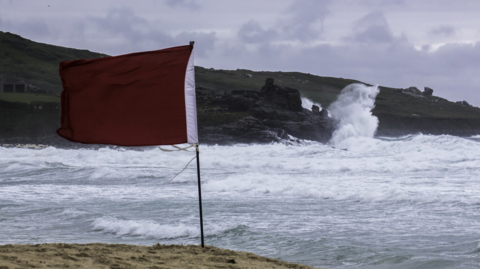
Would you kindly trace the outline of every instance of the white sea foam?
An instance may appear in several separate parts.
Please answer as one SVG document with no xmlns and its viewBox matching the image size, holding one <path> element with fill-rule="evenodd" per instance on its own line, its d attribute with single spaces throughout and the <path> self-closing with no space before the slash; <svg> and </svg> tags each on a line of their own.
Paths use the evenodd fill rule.
<svg viewBox="0 0 480 269">
<path fill-rule="evenodd" d="M 246 197 L 304 197 L 367 201 L 391 200 L 434 201 L 448 202 L 461 201 L 469 204 L 479 202 L 480 193 L 476 185 L 480 176 L 480 143 L 474 140 L 452 136 L 413 135 L 389 140 L 362 137 L 350 138 L 357 143 L 349 146 L 348 152 L 318 143 L 301 146 L 290 146 L 282 144 L 229 146 L 201 146 L 201 163 L 205 194 L 211 198 Z M 170 184 L 160 185 L 182 169 L 194 153 L 180 152 L 165 153 L 159 150 L 136 151 L 127 149 L 123 151 L 107 148 L 100 150 L 67 150 L 51 148 L 42 150 L 0 149 L 0 160 L 1 180 L 15 185 L 6 185 L 0 188 L 0 197 L 11 200 L 28 201 L 105 201 L 148 201 L 170 197 L 181 199 L 195 198 L 196 168 L 194 162 Z M 41 182 L 53 182 L 48 185 Z M 35 154 L 29 156 L 28 151 Z"/>
<path fill-rule="evenodd" d="M 322 109 L 322 108 L 321 104 L 315 102 L 306 97 L 301 97 L 302 105 L 302 107 L 311 111 L 312 110 L 312 106 L 314 105 L 318 106 L 321 111 Z"/>
<path fill-rule="evenodd" d="M 374 86 L 367 86 L 363 84 L 350 84 L 343 89 L 335 102 L 330 105 L 329 110 L 333 119 L 337 121 L 337 128 L 334 132 L 330 143 L 335 146 L 343 148 L 348 148 L 352 145 L 357 144 L 356 138 L 373 138 L 374 135 L 378 126 L 378 118 L 372 115 L 371 110 L 374 108 L 375 98 L 379 92 L 378 85 Z"/>
<path fill-rule="evenodd" d="M 60 215 L 65 216 L 72 217 L 76 217 L 84 215 L 88 213 L 87 211 L 74 208 L 67 208 L 69 209 L 64 209 L 60 214 Z"/>
<path fill-rule="evenodd" d="M 200 227 L 197 225 L 188 225 L 180 223 L 176 225 L 159 224 L 150 220 L 120 220 L 116 218 L 108 217 L 102 217 L 94 220 L 92 224 L 94 230 L 110 233 L 120 236 L 141 236 L 146 238 L 165 239 L 184 237 L 200 237 Z M 236 228 L 235 226 L 208 224 L 205 228 L 204 232 L 206 236 L 217 235 Z"/>
<path fill-rule="evenodd" d="M 444 135 L 436 136 L 422 134 L 393 138 L 352 137 L 347 151 L 318 143 L 293 146 L 282 144 L 221 146 L 201 146 L 202 190 L 206 244 L 251 251 L 268 256 L 299 257 L 295 262 L 302 262 L 308 256 L 313 266 L 326 267 L 314 262 L 321 251 L 326 251 L 323 256 L 330 257 L 329 264 L 339 264 L 335 257 L 346 254 L 344 246 L 350 246 L 360 252 L 347 255 L 354 261 L 362 261 L 373 252 L 380 253 L 386 248 L 394 249 L 383 256 L 387 258 L 413 250 L 420 253 L 413 258 L 407 257 L 408 263 L 421 255 L 437 262 L 439 255 L 454 255 L 457 261 L 477 258 L 472 251 L 478 245 L 478 206 L 480 202 L 480 142 L 474 139 Z M 68 150 L 51 148 L 40 150 L 0 148 L 0 241 L 15 244 L 55 242 L 97 242 L 151 245 L 158 242 L 165 244 L 196 244 L 199 240 L 197 181 L 195 161 L 171 183 L 162 185 L 165 179 L 181 170 L 194 153 L 182 152 L 163 152 L 157 149 L 106 148 L 99 150 Z M 399 266 L 417 268 L 410 263 Z M 473 238 L 471 242 L 465 242 L 465 238 Z M 444 242 L 455 242 L 447 247 Z M 457 246 L 467 246 L 460 250 Z M 467 264 L 466 268 L 476 268 Z"/>
<path fill-rule="evenodd" d="M 109 148 L 102 148 L 98 150 L 83 149 L 77 150 L 67 150 L 50 147 L 42 150 L 35 150 L 11 148 L 0 148 L 0 168 L 4 173 L 7 172 L 12 176 L 22 175 L 24 181 L 29 179 L 24 175 L 30 172 L 35 172 L 37 181 L 41 175 L 38 171 L 43 171 L 47 174 L 49 170 L 61 169 L 58 171 L 68 172 L 69 178 L 88 178 L 92 180 L 150 178 L 166 178 L 170 177 L 180 170 L 196 153 L 190 152 L 163 153 L 156 148 L 152 149 L 148 148 L 139 150 L 138 148 L 130 149 L 119 148 L 115 149 Z M 182 173 L 176 180 L 177 182 L 186 180 Z M 45 177 L 44 180 L 58 180 L 58 177 Z M 72 172 L 82 170 L 81 175 Z"/>
<path fill-rule="evenodd" d="M 199 235 L 198 228 L 181 224 L 177 225 L 161 225 L 152 221 L 144 220 L 120 220 L 113 218 L 98 218 L 93 223 L 93 229 L 122 236 L 126 235 L 133 236 L 144 236 L 148 238 L 155 238 L 159 239 L 166 238 L 174 238 L 186 236 L 195 237 Z"/>
</svg>

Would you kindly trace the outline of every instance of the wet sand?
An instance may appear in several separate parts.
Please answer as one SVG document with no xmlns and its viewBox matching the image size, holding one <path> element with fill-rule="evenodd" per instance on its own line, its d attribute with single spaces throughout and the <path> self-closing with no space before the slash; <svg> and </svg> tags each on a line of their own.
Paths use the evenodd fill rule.
<svg viewBox="0 0 480 269">
<path fill-rule="evenodd" d="M 203 249 L 199 246 L 165 245 L 142 246 L 114 244 L 70 244 L 56 243 L 54 244 L 22 245 L 0 245 L 0 269 L 29 268 L 110 268 L 114 269 L 127 268 L 148 268 L 152 269 L 169 268 L 233 268 L 263 268 L 295 268 L 314 269 L 314 267 L 284 262 L 260 256 L 246 252 L 239 252 L 207 246 Z"/>
</svg>

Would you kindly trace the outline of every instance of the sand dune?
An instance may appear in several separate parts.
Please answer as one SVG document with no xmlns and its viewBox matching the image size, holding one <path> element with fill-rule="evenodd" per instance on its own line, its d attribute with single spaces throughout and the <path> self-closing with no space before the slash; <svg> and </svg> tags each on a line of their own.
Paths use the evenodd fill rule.
<svg viewBox="0 0 480 269">
<path fill-rule="evenodd" d="M 27 268 L 110 268 L 114 269 L 127 268 L 148 268 L 152 269 L 169 268 L 260 268 L 306 268 L 314 268 L 309 266 L 294 264 L 280 261 L 245 252 L 239 252 L 207 246 L 203 249 L 199 246 L 165 245 L 142 246 L 114 244 L 69 244 L 58 243 L 54 244 L 22 245 L 0 245 L 0 269 Z"/>
</svg>

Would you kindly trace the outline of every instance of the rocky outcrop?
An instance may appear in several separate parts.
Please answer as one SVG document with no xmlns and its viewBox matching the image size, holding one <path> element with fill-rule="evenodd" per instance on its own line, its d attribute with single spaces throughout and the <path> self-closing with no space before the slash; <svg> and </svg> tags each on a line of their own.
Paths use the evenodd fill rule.
<svg viewBox="0 0 480 269">
<path fill-rule="evenodd" d="M 221 95 L 201 87 L 197 88 L 198 116 L 200 143 L 220 144 L 239 143 L 268 143 L 273 141 L 303 139 L 326 142 L 330 139 L 334 129 L 333 120 L 328 117 L 328 112 L 324 110 L 320 111 L 311 111 L 303 108 L 299 90 L 275 85 L 273 78 L 268 78 L 260 91 L 244 91 L 236 90 L 228 94 Z"/>
<path fill-rule="evenodd" d="M 415 94 L 421 94 L 421 91 L 416 87 L 412 86 L 408 88 L 403 90 L 405 92 L 407 92 Z"/>
<path fill-rule="evenodd" d="M 400 92 L 406 95 L 419 99 L 426 99 L 425 94 L 420 91 L 417 87 L 411 86 L 411 87 L 404 89 L 399 89 Z M 433 89 L 432 92 L 433 94 Z"/>
<path fill-rule="evenodd" d="M 302 103 L 299 91 L 295 89 L 289 88 L 287 87 L 283 88 L 274 84 L 274 78 L 267 78 L 265 85 L 260 91 L 260 92 L 265 99 L 267 101 L 275 104 L 282 109 L 287 109 L 293 111 L 302 112 L 303 110 Z"/>
<path fill-rule="evenodd" d="M 456 104 L 458 104 L 462 106 L 466 106 L 471 107 L 471 105 L 466 101 L 457 101 Z"/>
<path fill-rule="evenodd" d="M 432 89 L 428 87 L 424 87 L 423 95 L 424 94 L 426 96 L 432 96 L 433 94 L 433 89 Z"/>
</svg>

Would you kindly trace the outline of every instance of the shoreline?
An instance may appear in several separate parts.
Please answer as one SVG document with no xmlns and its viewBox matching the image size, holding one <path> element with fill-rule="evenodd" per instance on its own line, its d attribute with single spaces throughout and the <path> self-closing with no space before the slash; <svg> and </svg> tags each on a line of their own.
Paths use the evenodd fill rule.
<svg viewBox="0 0 480 269">
<path fill-rule="evenodd" d="M 114 269 L 127 268 L 149 268 L 153 269 L 168 268 L 247 268 L 255 269 L 262 268 L 274 268 L 317 269 L 310 266 L 285 262 L 247 252 L 234 251 L 210 246 L 201 247 L 193 245 L 160 245 L 146 246 L 119 244 L 106 244 L 100 243 L 78 244 L 54 243 L 31 245 L 0 245 L 0 269 L 23 268 L 48 268 L 52 267 L 63 268 L 110 268 Z"/>
</svg>

